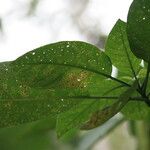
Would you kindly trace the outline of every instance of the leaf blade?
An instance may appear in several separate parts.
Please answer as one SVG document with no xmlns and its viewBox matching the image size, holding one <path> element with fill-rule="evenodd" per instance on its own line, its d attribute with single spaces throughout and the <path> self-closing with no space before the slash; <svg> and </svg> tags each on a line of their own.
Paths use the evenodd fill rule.
<svg viewBox="0 0 150 150">
<path fill-rule="evenodd" d="M 0 76 L 2 83 L 0 86 L 1 91 L 0 96 L 0 111 L 2 112 L 1 119 L 0 127 L 11 126 L 44 118 L 44 117 L 51 116 L 56 117 L 59 113 L 63 112 L 84 101 L 84 99 L 80 101 L 71 99 L 72 96 L 88 96 L 98 94 L 98 90 L 92 90 L 94 86 L 93 80 L 99 84 L 106 78 L 98 74 L 90 72 L 90 69 L 100 72 L 105 73 L 110 77 L 112 65 L 109 58 L 102 52 L 94 46 L 84 42 L 76 42 L 66 41 L 52 44 L 39 48 L 24 55 L 12 62 L 0 63 Z M 86 58 L 84 53 L 87 53 Z M 74 66 L 73 68 L 70 66 Z"/>
<path fill-rule="evenodd" d="M 106 52 L 106 54 L 110 57 L 111 57 L 112 64 L 118 68 L 120 72 L 131 77 L 134 77 L 137 73 L 139 69 L 139 67 L 141 60 L 135 57 L 131 51 L 128 40 L 126 30 L 126 23 L 120 20 L 118 20 L 112 30 L 109 35 L 105 46 Z"/>
<path fill-rule="evenodd" d="M 138 0 L 134 0 L 130 7 L 128 15 L 127 24 L 127 31 L 128 37 L 132 52 L 138 57 L 143 59 L 146 61 L 148 61 L 150 56 L 149 54 L 150 50 L 149 51 L 150 43 L 149 37 L 150 33 L 150 28 L 149 24 L 150 20 L 150 5 L 149 0 L 144 0 L 142 1 Z"/>
</svg>

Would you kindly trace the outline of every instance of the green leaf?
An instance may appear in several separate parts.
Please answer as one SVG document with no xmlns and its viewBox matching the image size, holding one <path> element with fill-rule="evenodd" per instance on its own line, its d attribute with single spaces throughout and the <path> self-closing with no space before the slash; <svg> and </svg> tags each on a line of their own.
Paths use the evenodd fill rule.
<svg viewBox="0 0 150 150">
<path fill-rule="evenodd" d="M 150 1 L 148 0 L 134 0 L 129 10 L 127 22 L 127 32 L 132 52 L 138 57 L 143 59 L 148 62 L 150 55 L 150 24 L 149 26 L 150 20 Z"/>
<path fill-rule="evenodd" d="M 127 103 L 127 104 L 122 110 L 123 113 L 127 119 L 132 120 L 150 120 L 150 109 L 146 104 L 145 102 L 140 102 L 136 101 L 132 102 L 134 101 L 129 101 L 129 103 Z"/>
<path fill-rule="evenodd" d="M 69 42 L 65 41 L 44 46 L 27 53 L 16 60 L 12 62 L 6 62 L 0 64 L 0 78 L 1 82 L 0 89 L 0 121 L 0 127 L 14 126 L 15 125 L 40 119 L 49 116 L 56 118 L 58 114 L 70 109 L 76 106 L 84 101 L 86 99 L 83 97 L 89 97 L 94 95 L 98 95 L 101 89 L 101 94 L 103 94 L 107 91 L 102 90 L 104 86 L 100 84 L 110 76 L 112 66 L 110 60 L 104 53 L 94 46 L 87 43 L 81 42 Z M 101 85 L 98 89 L 96 87 Z M 81 99 L 77 98 L 81 96 Z"/>
<path fill-rule="evenodd" d="M 62 67 L 85 69 L 85 70 L 94 72 L 95 70 L 96 74 L 98 71 L 100 75 L 102 73 L 110 74 L 111 72 L 111 64 L 110 60 L 106 55 L 106 54 L 99 49 L 93 45 L 84 42 L 74 41 L 63 41 L 65 42 L 60 42 L 44 46 L 30 52 L 17 59 L 13 64 L 17 64 L 30 65 L 41 65 L 39 64 L 48 65 L 55 65 L 55 67 L 64 66 Z"/>
<path fill-rule="evenodd" d="M 141 60 L 135 57 L 133 53 L 131 51 L 127 37 L 126 30 L 126 23 L 120 20 L 119 19 L 113 28 L 109 35 L 105 46 L 106 52 L 107 55 L 111 58 L 112 64 L 118 68 L 119 70 L 119 72 L 124 73 L 124 75 L 132 77 L 134 77 L 134 72 L 136 75 L 139 69 Z"/>
<path fill-rule="evenodd" d="M 53 144 L 54 138 L 52 138 L 51 129 L 53 129 L 54 125 L 55 125 L 55 121 L 49 118 L 45 119 L 47 120 L 42 120 L 26 124 L 21 125 L 16 127 L 6 128 L 4 128 L 0 129 L 0 148 L 3 150 L 10 150 L 8 149 L 15 150 L 27 150 L 25 149 L 32 150 L 46 150 L 51 149 L 55 150 L 54 146 L 53 148 L 54 142 Z"/>
<path fill-rule="evenodd" d="M 84 124 L 81 128 L 84 129 L 92 129 L 101 125 L 111 118 L 119 112 L 128 102 L 130 98 L 135 91 L 137 87 L 137 83 L 135 82 L 133 85 L 121 94 L 116 102 L 109 106 L 108 106 L 101 110 L 99 110 L 93 114 L 92 115 L 89 121 Z"/>
<path fill-rule="evenodd" d="M 108 87 L 115 87 L 115 85 L 116 83 L 110 80 L 106 80 L 104 84 L 102 84 L 104 88 L 100 88 L 99 86 L 100 91 L 102 89 L 106 91 L 106 90 L 110 91 L 107 93 L 107 92 L 101 97 L 96 97 L 98 98 L 91 97 L 91 99 L 87 98 L 81 103 L 76 107 L 74 107 L 71 109 L 59 115 L 57 121 L 56 128 L 58 137 L 64 137 L 71 132 L 78 129 L 90 118 L 93 113 L 95 114 L 96 111 L 102 110 L 102 112 L 104 112 L 103 110 L 107 110 L 112 103 L 113 105 L 111 109 L 111 112 L 109 113 L 109 117 L 111 117 L 115 114 L 112 114 L 117 111 L 119 111 L 119 109 L 115 108 L 117 106 L 122 106 L 124 102 L 122 104 L 122 95 L 120 100 L 116 102 L 116 99 L 111 99 L 111 97 L 117 96 L 128 89 L 129 88 L 122 87 L 124 88 L 114 88 L 114 90 L 108 90 Z M 101 119 L 106 119 L 106 118 L 103 114 L 103 118 Z M 94 124 L 96 126 L 92 126 L 92 128 L 97 126 L 97 123 L 96 125 Z M 129 93 L 132 92 L 131 89 Z M 101 95 L 101 92 L 98 94 Z M 105 98 L 105 96 L 107 97 L 109 98 Z M 98 115 L 94 116 L 97 117 L 97 116 Z M 110 95 L 110 99 L 109 97 Z M 117 107 L 119 108 L 121 107 Z M 110 116 L 111 114 L 112 116 Z M 121 105 L 120 104 L 121 102 Z"/>
</svg>

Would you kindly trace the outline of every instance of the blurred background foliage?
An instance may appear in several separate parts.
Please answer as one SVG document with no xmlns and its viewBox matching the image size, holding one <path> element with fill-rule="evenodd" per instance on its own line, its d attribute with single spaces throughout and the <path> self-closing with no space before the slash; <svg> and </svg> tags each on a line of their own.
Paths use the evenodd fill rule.
<svg viewBox="0 0 150 150">
<path fill-rule="evenodd" d="M 149 123 L 126 121 L 121 114 L 118 114 L 102 126 L 92 130 L 88 131 L 80 131 L 77 133 L 75 133 L 66 139 L 58 139 L 55 131 L 54 130 L 55 125 L 55 121 L 48 118 L 44 120 L 40 120 L 35 122 L 22 125 L 16 127 L 0 129 L 0 149 L 3 150 L 98 150 L 102 149 L 109 150 L 134 150 L 141 149 L 140 146 L 145 150 L 149 148 L 149 144 L 150 142 L 146 140 L 149 139 Z M 34 48 L 43 44 L 49 41 L 49 43 L 60 40 L 64 39 L 73 40 L 83 40 L 94 44 L 101 48 L 104 48 L 104 44 L 107 37 L 107 32 L 103 30 L 98 14 L 91 13 L 90 7 L 93 7 L 92 0 L 75 0 L 57 1 L 59 2 L 55 7 L 51 0 L 49 2 L 47 7 L 44 7 L 43 3 L 48 0 L 13 0 L 12 4 L 6 6 L 7 11 L 0 13 L 0 43 L 3 43 L 7 44 L 7 39 L 9 35 L 8 26 L 11 26 L 15 17 L 19 20 L 34 21 L 35 26 L 42 26 L 41 31 L 44 27 L 45 29 L 35 36 L 41 36 L 40 33 L 44 32 L 43 34 L 47 33 L 47 39 L 35 44 L 34 41 L 35 40 L 31 41 L 32 45 L 27 47 L 23 45 L 24 49 Z M 25 53 L 22 51 L 17 53 L 11 57 L 7 57 L 1 58 L 1 61 L 8 59 L 15 59 L 19 55 Z M 0 53 L 8 56 L 8 51 Z M 3 46 L 1 46 L 1 51 L 3 51 Z M 18 32 L 25 29 L 21 28 Z M 95 13 L 98 12 L 95 8 Z M 58 6 L 61 4 L 63 7 Z M 1 0 L 0 3 L 4 3 Z M 62 4 L 65 3 L 65 6 Z M 12 37 L 15 38 L 15 35 Z M 36 29 L 34 32 L 36 33 Z M 144 127 L 148 126 L 147 128 Z"/>
</svg>

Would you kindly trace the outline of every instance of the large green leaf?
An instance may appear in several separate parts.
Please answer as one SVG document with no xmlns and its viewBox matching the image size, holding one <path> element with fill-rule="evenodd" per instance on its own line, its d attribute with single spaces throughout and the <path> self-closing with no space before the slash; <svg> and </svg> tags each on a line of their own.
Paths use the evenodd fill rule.
<svg viewBox="0 0 150 150">
<path fill-rule="evenodd" d="M 148 0 L 134 0 L 130 8 L 128 15 L 127 28 L 127 32 L 132 52 L 138 57 L 143 59 L 146 61 L 148 61 L 150 56 L 150 24 L 149 26 L 150 20 L 150 1 Z"/>
<path fill-rule="evenodd" d="M 115 94 L 120 95 L 118 101 L 114 102 L 110 100 L 111 98 L 111 96 L 109 100 L 104 98 L 103 99 L 99 98 L 98 97 L 96 101 L 94 98 L 83 102 L 76 107 L 74 107 L 68 111 L 65 112 L 59 115 L 58 117 L 56 126 L 58 137 L 63 136 L 65 136 L 71 132 L 81 127 L 83 129 L 89 129 L 94 128 L 102 124 L 106 121 L 112 117 L 122 109 L 124 105 L 128 102 L 129 99 L 136 89 L 135 84 L 133 87 L 127 88 L 120 89 L 120 87 L 116 92 L 112 91 L 107 94 L 106 95 L 106 96 L 110 95 L 114 96 L 117 95 Z M 111 82 L 108 80 L 106 81 L 104 89 L 105 88 L 109 88 L 107 86 L 106 87 L 107 83 L 108 82 L 111 87 Z M 88 120 L 89 120 L 90 117 L 92 119 L 85 124 L 83 123 Z"/>
<path fill-rule="evenodd" d="M 118 68 L 119 70 L 119 72 L 124 73 L 124 75 L 132 77 L 134 77 L 134 72 L 136 75 L 139 69 L 141 60 L 137 58 L 134 55 L 131 51 L 128 41 L 126 31 L 126 23 L 120 20 L 117 21 L 117 22 L 110 33 L 107 40 L 105 48 L 106 50 L 106 54 L 111 58 L 112 64 Z"/>
<path fill-rule="evenodd" d="M 0 89 L 0 113 L 1 111 L 0 119 L 0 127 L 10 126 L 32 121 L 43 118 L 49 116 L 56 117 L 56 115 L 72 108 L 83 102 L 86 98 L 84 97 L 97 96 L 99 92 L 101 96 L 108 90 L 113 89 L 110 86 L 107 90 L 103 89 L 106 86 L 102 83 L 110 77 L 112 65 L 108 57 L 104 53 L 94 46 L 83 42 L 73 42 L 61 42 L 48 45 L 41 47 L 30 52 L 22 56 L 16 60 L 12 62 L 0 63 L 0 78 L 1 82 Z M 121 83 L 117 83 L 119 84 L 115 86 L 121 86 Z M 80 98 L 78 97 L 83 96 Z"/>
<path fill-rule="evenodd" d="M 119 97 L 117 101 L 111 105 L 104 108 L 105 109 L 99 110 L 93 114 L 92 115 L 89 121 L 85 123 L 82 127 L 82 129 L 92 129 L 101 125 L 111 118 L 119 112 L 120 112 L 123 107 L 127 104 L 130 98 L 136 90 L 137 86 L 136 82 L 134 85 L 133 83 L 133 86 L 124 91 Z"/>
</svg>

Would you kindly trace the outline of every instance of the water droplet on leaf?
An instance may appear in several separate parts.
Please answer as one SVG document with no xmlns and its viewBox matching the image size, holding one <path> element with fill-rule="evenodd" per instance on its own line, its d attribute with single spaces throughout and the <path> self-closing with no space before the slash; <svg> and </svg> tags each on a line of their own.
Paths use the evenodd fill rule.
<svg viewBox="0 0 150 150">
<path fill-rule="evenodd" d="M 82 81 L 80 80 L 82 79 L 77 79 L 78 82 Z"/>
</svg>

